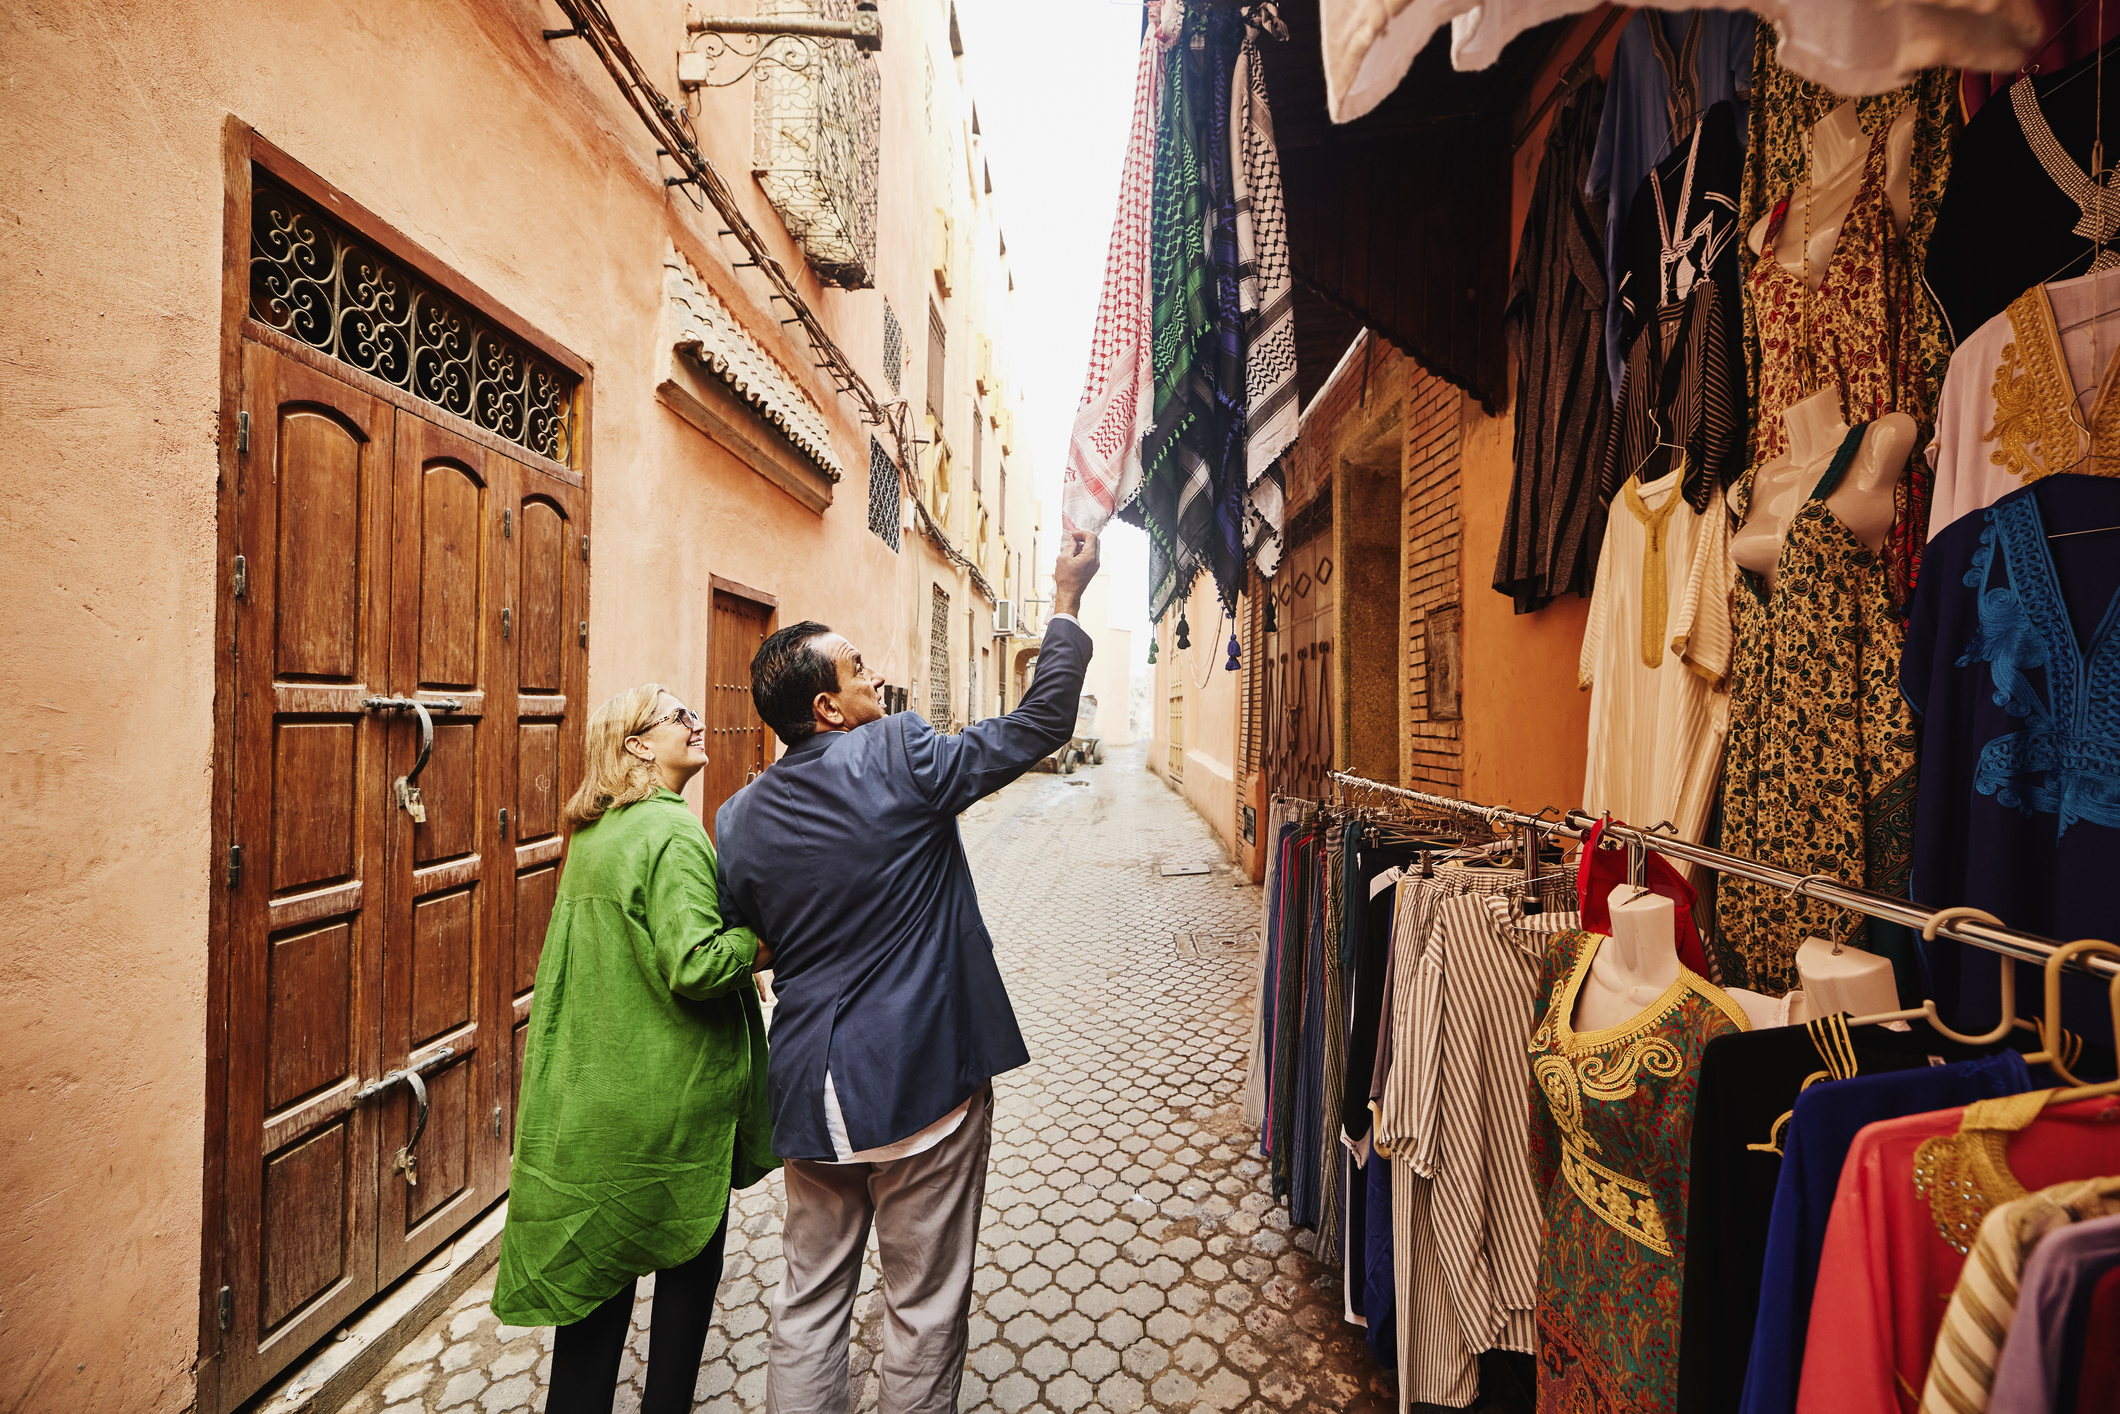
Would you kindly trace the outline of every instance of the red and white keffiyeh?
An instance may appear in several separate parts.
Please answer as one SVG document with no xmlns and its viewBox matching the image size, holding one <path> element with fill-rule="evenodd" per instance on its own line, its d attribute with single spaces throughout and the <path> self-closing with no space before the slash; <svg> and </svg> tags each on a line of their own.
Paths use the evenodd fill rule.
<svg viewBox="0 0 2120 1414">
<path fill-rule="evenodd" d="M 1106 272 L 1083 395 L 1071 435 L 1063 485 L 1062 514 L 1065 527 L 1094 534 L 1138 492 L 1142 480 L 1141 446 L 1153 418 L 1152 307 L 1149 284 L 1149 250 L 1157 101 L 1165 49 L 1153 27 L 1142 44 L 1126 159 L 1107 256 Z"/>
</svg>

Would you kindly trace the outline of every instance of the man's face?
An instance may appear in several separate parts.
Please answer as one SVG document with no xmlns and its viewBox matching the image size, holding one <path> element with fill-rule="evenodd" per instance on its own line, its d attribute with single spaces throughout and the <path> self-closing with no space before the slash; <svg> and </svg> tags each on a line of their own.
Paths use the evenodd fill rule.
<svg viewBox="0 0 2120 1414">
<path fill-rule="evenodd" d="M 877 679 L 866 666 L 859 651 L 845 638 L 837 634 L 827 634 L 813 641 L 815 648 L 834 661 L 840 686 L 835 694 L 821 694 L 815 708 L 822 728 L 826 730 L 852 729 L 886 716 L 877 691 Z"/>
</svg>

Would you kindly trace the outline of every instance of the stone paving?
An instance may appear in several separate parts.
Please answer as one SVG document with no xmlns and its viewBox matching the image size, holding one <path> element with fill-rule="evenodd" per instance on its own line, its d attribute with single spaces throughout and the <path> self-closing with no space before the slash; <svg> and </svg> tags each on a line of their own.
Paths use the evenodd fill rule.
<svg viewBox="0 0 2120 1414">
<path fill-rule="evenodd" d="M 1269 1201 L 1263 1164 L 1240 1117 L 1261 893 L 1231 871 L 1206 824 L 1144 767 L 1144 747 L 1132 747 L 1068 778 L 1033 773 L 966 812 L 961 829 L 1032 1062 L 996 1081 L 996 1123 L 961 1409 L 985 1414 L 1396 1409 L 1395 1386 L 1340 1314 L 1340 1281 L 1311 1257 L 1312 1238 Z M 543 1409 L 553 1331 L 502 1327 L 488 1309 L 490 1274 L 458 1300 L 345 1407 L 352 1414 L 502 1414 Z M 778 1174 L 739 1196 L 716 1313 L 696 1391 L 698 1414 L 763 1409 L 769 1292 L 780 1275 L 781 1186 Z M 881 1312 L 872 1242 L 855 1320 L 855 1407 L 873 1410 Z M 615 1410 L 638 1410 L 653 1278 L 642 1280 Z M 1210 864 L 1207 874 L 1163 878 L 1163 864 Z"/>
</svg>

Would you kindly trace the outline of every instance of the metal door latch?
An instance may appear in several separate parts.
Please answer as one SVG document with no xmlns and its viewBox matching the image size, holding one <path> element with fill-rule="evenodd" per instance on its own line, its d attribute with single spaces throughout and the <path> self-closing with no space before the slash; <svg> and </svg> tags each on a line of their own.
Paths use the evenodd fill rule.
<svg viewBox="0 0 2120 1414">
<path fill-rule="evenodd" d="M 450 1059 L 455 1053 L 453 1047 L 444 1046 L 400 1070 L 395 1070 L 359 1088 L 351 1098 L 353 1104 L 360 1104 L 385 1093 L 401 1081 L 412 1090 L 416 1107 L 415 1119 L 411 1135 L 406 1145 L 395 1153 L 391 1162 L 391 1170 L 405 1172 L 408 1185 L 417 1187 L 418 1181 L 418 1159 L 415 1150 L 428 1122 L 430 1107 L 428 1090 L 421 1073 Z"/>
<path fill-rule="evenodd" d="M 455 711 L 461 709 L 462 703 L 453 699 L 422 699 L 377 696 L 363 699 L 363 707 L 371 711 L 414 711 L 419 724 L 420 734 L 418 754 L 410 772 L 393 783 L 394 793 L 398 803 L 417 825 L 425 823 L 426 816 L 417 781 L 429 759 L 433 743 L 433 728 L 428 709 Z"/>
</svg>

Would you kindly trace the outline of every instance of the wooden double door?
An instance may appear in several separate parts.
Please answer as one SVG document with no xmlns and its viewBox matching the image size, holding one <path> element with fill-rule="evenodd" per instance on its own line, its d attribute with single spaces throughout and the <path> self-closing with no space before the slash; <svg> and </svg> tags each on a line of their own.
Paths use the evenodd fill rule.
<svg viewBox="0 0 2120 1414">
<path fill-rule="evenodd" d="M 224 1209 L 221 1408 L 238 1403 L 505 1192 L 524 1025 L 561 861 L 560 807 L 578 776 L 586 629 L 585 493 L 579 485 L 465 437 L 291 354 L 246 342 L 239 405 L 249 424 L 238 462 L 233 711 Z"/>
</svg>

